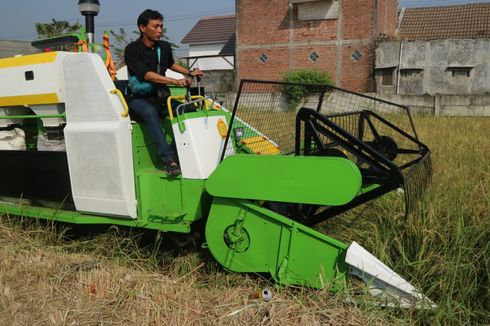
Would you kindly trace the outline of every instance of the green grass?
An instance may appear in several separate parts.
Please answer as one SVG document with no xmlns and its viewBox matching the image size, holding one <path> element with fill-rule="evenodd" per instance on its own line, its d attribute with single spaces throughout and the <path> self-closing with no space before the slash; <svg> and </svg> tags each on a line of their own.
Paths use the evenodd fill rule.
<svg viewBox="0 0 490 326">
<path fill-rule="evenodd" d="M 407 220 L 403 215 L 402 199 L 397 195 L 391 194 L 333 219 L 319 226 L 327 233 L 347 242 L 355 240 L 422 291 L 439 306 L 436 310 L 386 309 L 376 306 L 374 298 L 363 294 L 363 287 L 354 280 L 349 281 L 348 289 L 335 295 L 323 290 L 277 287 L 262 275 L 226 273 L 202 252 L 177 249 L 170 234 L 150 234 L 147 241 L 140 235 L 115 227 L 93 234 L 68 230 L 69 226 L 5 216 L 0 219 L 0 312 L 0 324 L 80 325 L 101 323 L 137 325 L 174 323 L 179 325 L 252 324 L 262 325 L 333 324 L 347 325 L 370 324 L 490 324 L 490 209 L 490 118 L 447 118 L 417 117 L 415 121 L 419 136 L 432 150 L 434 173 L 433 179 L 417 210 Z M 273 300 L 268 303 L 250 299 L 250 294 L 265 287 L 273 290 Z"/>
</svg>

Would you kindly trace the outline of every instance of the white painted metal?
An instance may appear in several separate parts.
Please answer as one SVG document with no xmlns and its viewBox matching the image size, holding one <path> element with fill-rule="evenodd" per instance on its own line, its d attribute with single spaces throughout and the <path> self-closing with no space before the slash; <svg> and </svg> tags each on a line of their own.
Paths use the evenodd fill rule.
<svg viewBox="0 0 490 326">
<path fill-rule="evenodd" d="M 9 97 L 56 93 L 60 102 L 64 102 L 64 83 L 62 70 L 62 63 L 65 58 L 74 54 L 66 52 L 57 52 L 55 60 L 51 62 L 18 66 L 8 67 L 0 69 L 0 78 L 1 82 L 0 93 L 0 97 Z M 26 80 L 25 75 L 25 71 L 33 71 L 33 80 Z"/>
<path fill-rule="evenodd" d="M 49 139 L 47 133 L 45 132 L 39 132 L 37 136 L 37 150 L 40 151 L 66 151 L 65 140 L 66 139 L 62 138 Z"/>
<path fill-rule="evenodd" d="M 129 117 L 122 117 L 123 107 L 117 96 L 109 92 L 115 88 L 101 59 L 97 54 L 79 53 L 65 58 L 63 64 L 67 125 L 64 130 L 72 190 L 75 205 L 77 210 L 100 215 L 112 215 L 130 218 L 136 218 L 136 204 L 132 155 L 131 126 Z"/>
<path fill-rule="evenodd" d="M 47 62 L 9 67 L 0 69 L 0 97 L 29 96 L 43 94 L 57 94 L 59 104 L 39 105 L 30 106 L 37 115 L 55 114 L 64 113 L 64 83 L 63 74 L 61 70 L 62 62 L 66 56 L 72 55 L 73 53 L 57 52 L 54 62 Z M 27 114 L 28 107 L 6 107 L 0 109 L 0 114 L 2 116 Z M 64 122 L 64 118 L 53 118 L 49 119 L 43 119 L 44 126 L 57 126 Z M 12 124 L 21 123 L 21 120 L 1 119 L 0 122 L 1 127 Z M 32 72 L 34 78 L 26 81 L 25 74 L 28 71 Z"/>
<path fill-rule="evenodd" d="M 207 179 L 217 166 L 224 146 L 225 141 L 218 131 L 218 123 L 223 123 L 228 127 L 224 113 L 222 115 L 201 117 L 187 118 L 188 114 L 180 115 L 186 129 L 182 132 L 179 129 L 178 123 L 173 123 L 172 127 L 176 144 L 183 177 L 191 179 Z"/>
<path fill-rule="evenodd" d="M 379 296 L 385 300 L 384 304 L 391 306 L 410 307 L 418 307 L 433 308 L 437 306 L 429 299 L 421 293 L 413 286 L 384 264 L 361 246 L 355 242 L 352 242 L 347 251 L 345 262 L 350 265 L 350 273 L 363 279 L 370 287 L 370 293 L 375 296 Z"/>
</svg>

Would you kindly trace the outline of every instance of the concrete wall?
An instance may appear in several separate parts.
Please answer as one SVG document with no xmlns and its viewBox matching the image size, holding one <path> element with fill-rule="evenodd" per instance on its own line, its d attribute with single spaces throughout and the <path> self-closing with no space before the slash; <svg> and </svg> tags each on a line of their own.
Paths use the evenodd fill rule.
<svg viewBox="0 0 490 326">
<path fill-rule="evenodd" d="M 328 72 L 338 86 L 362 92 L 373 90 L 374 40 L 379 34 L 393 34 L 395 29 L 397 0 L 356 1 L 336 0 L 321 0 L 336 10 L 323 15 L 330 19 L 316 19 L 308 20 L 302 19 L 313 14 L 303 15 L 299 12 L 304 9 L 308 11 L 312 5 L 305 1 L 283 0 L 255 1 L 251 0 L 236 0 L 237 20 L 237 78 L 280 80 L 286 71 L 294 69 L 314 69 Z M 310 58 L 315 52 L 318 57 L 315 61 Z M 261 61 L 261 56 L 268 59 Z M 322 4 L 315 4 L 320 8 Z"/>
<path fill-rule="evenodd" d="M 213 70 L 209 71 L 204 71 L 204 79 L 203 77 L 200 83 L 200 87 L 204 87 L 206 95 L 211 96 L 214 92 L 215 96 L 224 94 L 235 90 L 235 74 L 234 70 Z M 192 86 L 196 86 L 195 84 Z"/>
<path fill-rule="evenodd" d="M 444 40 L 401 42 L 386 42 L 380 43 L 376 50 L 375 66 L 376 70 L 376 89 L 379 97 L 409 106 L 418 112 L 439 115 L 467 115 L 490 116 L 490 39 L 448 39 Z M 386 84 L 391 78 L 391 84 Z"/>
<path fill-rule="evenodd" d="M 475 116 L 490 117 L 490 94 L 482 95 L 425 95 L 409 95 L 377 94 L 376 97 L 399 104 L 407 106 L 413 114 L 423 114 L 439 116 Z"/>
<path fill-rule="evenodd" d="M 445 95 L 486 94 L 490 92 L 490 39 L 451 39 L 445 40 L 401 42 L 388 42 L 380 43 L 376 50 L 376 69 L 393 69 L 393 85 L 382 85 L 381 76 L 376 77 L 377 93 L 382 94 L 421 95 L 427 94 L 432 95 Z"/>
</svg>

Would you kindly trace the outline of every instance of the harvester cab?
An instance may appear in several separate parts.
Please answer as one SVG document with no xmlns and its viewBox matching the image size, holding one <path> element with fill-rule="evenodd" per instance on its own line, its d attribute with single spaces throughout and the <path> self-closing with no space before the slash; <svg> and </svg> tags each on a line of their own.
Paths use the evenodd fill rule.
<svg viewBox="0 0 490 326">
<path fill-rule="evenodd" d="M 204 221 L 205 245 L 217 261 L 229 271 L 269 273 L 279 284 L 341 289 L 349 272 L 362 278 L 379 292 L 395 298 L 403 305 L 432 303 L 412 286 L 357 244 L 348 245 L 309 227 L 396 189 L 403 189 L 407 214 L 414 207 L 431 174 L 430 151 L 418 138 L 409 111 L 404 107 L 330 86 L 245 80 L 241 82 L 233 110 L 227 110 L 214 100 L 200 95 L 187 97 L 185 89 L 169 98 L 183 103 L 174 111 L 170 110 L 162 123 L 167 135 L 175 141 L 183 176 L 167 177 L 155 159 L 156 151 L 140 124 L 130 119 L 128 105 L 108 72 L 106 63 L 96 53 L 54 52 L 0 59 L 0 213 L 79 224 L 109 224 L 189 234 L 197 221 Z"/>
</svg>

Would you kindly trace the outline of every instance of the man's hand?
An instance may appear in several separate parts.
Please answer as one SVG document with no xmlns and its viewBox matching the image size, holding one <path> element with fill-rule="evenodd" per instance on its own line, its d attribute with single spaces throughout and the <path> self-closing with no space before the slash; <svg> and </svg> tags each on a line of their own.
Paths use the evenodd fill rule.
<svg viewBox="0 0 490 326">
<path fill-rule="evenodd" d="M 184 78 L 182 79 L 175 80 L 175 85 L 181 87 L 185 87 L 189 85 L 190 87 L 191 83 L 191 80 L 189 79 Z"/>
<path fill-rule="evenodd" d="M 197 77 L 201 78 L 203 75 L 202 71 L 201 70 L 197 68 L 198 69 L 194 69 L 189 72 L 189 76 L 192 77 Z"/>
</svg>

